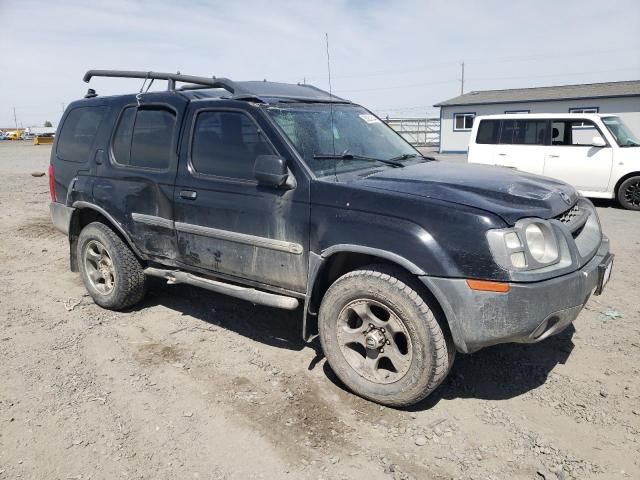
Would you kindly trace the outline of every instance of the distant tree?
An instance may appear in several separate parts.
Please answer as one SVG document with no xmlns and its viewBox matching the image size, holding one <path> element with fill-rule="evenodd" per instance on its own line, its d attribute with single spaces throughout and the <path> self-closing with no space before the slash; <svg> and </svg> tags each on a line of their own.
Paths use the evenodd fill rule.
<svg viewBox="0 0 640 480">
<path fill-rule="evenodd" d="M 47 120 L 46 122 L 45 120 L 44 127 L 52 127 L 52 123 L 51 122 Z"/>
</svg>

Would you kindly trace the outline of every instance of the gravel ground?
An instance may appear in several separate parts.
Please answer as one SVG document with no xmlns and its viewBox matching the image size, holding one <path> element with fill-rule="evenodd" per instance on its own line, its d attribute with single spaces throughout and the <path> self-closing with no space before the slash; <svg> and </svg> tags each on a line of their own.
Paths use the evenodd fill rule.
<svg viewBox="0 0 640 480">
<path fill-rule="evenodd" d="M 154 285 L 144 303 L 120 314 L 98 308 L 86 294 L 78 275 L 69 271 L 67 239 L 52 228 L 48 214 L 48 178 L 30 176 L 31 172 L 46 172 L 51 147 L 19 142 L 0 142 L 0 465 L 0 479 L 245 479 L 249 478 L 372 479 L 499 479 L 640 478 L 640 327 L 640 212 L 626 212 L 607 202 L 597 203 L 602 222 L 617 256 L 613 277 L 604 295 L 591 299 L 573 328 L 536 345 L 499 345 L 471 355 L 459 355 L 447 381 L 422 403 L 409 410 L 393 410 L 370 403 L 347 393 L 328 369 L 317 345 L 305 345 L 300 338 L 300 314 L 260 307 L 186 286 Z"/>
</svg>

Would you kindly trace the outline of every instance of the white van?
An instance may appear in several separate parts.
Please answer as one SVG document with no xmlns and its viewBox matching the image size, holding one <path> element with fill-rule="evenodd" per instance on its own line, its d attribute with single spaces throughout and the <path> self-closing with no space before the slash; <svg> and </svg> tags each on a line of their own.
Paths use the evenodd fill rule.
<svg viewBox="0 0 640 480">
<path fill-rule="evenodd" d="M 469 163 L 498 165 L 560 179 L 575 186 L 584 196 L 595 198 L 616 198 L 625 209 L 640 210 L 640 139 L 634 135 L 618 116 L 602 114 L 505 114 L 476 117 L 471 134 L 468 156 Z"/>
</svg>

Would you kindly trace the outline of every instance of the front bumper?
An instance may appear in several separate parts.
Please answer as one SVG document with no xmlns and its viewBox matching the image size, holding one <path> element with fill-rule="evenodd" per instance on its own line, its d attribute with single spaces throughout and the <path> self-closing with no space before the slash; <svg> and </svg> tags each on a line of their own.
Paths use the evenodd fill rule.
<svg viewBox="0 0 640 480">
<path fill-rule="evenodd" d="M 599 267 L 609 255 L 609 240 L 604 236 L 595 256 L 579 270 L 549 280 L 527 283 L 511 283 L 509 293 L 497 293 L 471 290 L 464 279 L 455 279 L 423 276 L 419 278 L 433 294 L 439 302 L 448 321 L 456 348 L 466 354 L 494 344 L 512 342 L 533 343 L 558 333 L 574 321 L 590 297 L 599 286 L 601 272 Z"/>
</svg>

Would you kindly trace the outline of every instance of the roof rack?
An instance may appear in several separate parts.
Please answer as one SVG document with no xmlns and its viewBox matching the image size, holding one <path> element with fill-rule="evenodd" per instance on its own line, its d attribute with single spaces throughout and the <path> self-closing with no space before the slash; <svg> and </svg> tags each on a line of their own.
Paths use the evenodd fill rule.
<svg viewBox="0 0 640 480">
<path fill-rule="evenodd" d="M 226 90 L 235 95 L 240 94 L 249 94 L 234 82 L 226 78 L 207 77 L 203 77 L 188 75 L 183 75 L 179 73 L 168 73 L 147 71 L 101 70 L 88 70 L 82 79 L 88 84 L 92 77 L 134 78 L 150 80 L 168 80 L 168 90 L 172 91 L 176 90 L 176 82 L 179 82 L 191 84 L 191 88 L 196 85 L 202 88 L 221 88 Z"/>
</svg>

